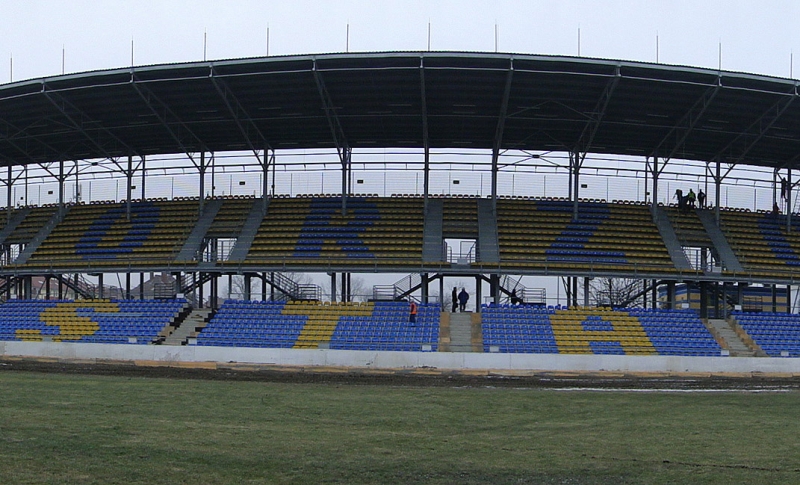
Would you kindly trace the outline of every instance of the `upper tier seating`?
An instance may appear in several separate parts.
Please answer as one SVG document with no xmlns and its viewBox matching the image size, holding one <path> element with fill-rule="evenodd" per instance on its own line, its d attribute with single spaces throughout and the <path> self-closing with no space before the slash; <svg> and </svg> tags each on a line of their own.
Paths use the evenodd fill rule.
<svg viewBox="0 0 800 485">
<path fill-rule="evenodd" d="M 439 315 L 438 305 L 419 305 L 416 324 L 409 323 L 409 304 L 401 302 L 347 303 L 234 301 L 225 302 L 209 323 L 197 336 L 197 345 L 208 346 L 262 347 L 271 348 L 319 348 L 324 345 L 332 349 L 371 350 L 402 350 L 407 351 L 436 350 L 438 343 Z"/>
<path fill-rule="evenodd" d="M 484 351 L 489 352 L 496 346 L 499 352 L 585 354 L 654 355 L 719 356 L 722 349 L 694 312 L 690 310 L 646 310 L 642 309 L 614 310 L 599 308 L 575 308 L 493 305 L 484 305 L 482 327 Z"/>
<path fill-rule="evenodd" d="M 750 312 L 734 311 L 732 315 L 736 322 L 766 354 L 772 357 L 782 356 L 782 351 L 789 357 L 800 357 L 800 315 L 794 314 L 767 312 Z"/>
<path fill-rule="evenodd" d="M 723 210 L 720 212 L 721 226 L 739 260 L 744 267 L 755 274 L 785 273 L 797 271 L 800 266 L 800 229 L 795 225 L 790 233 L 786 231 L 786 219 L 784 215 L 768 213 L 756 213 L 743 211 Z"/>
<path fill-rule="evenodd" d="M 288 261 L 297 264 L 364 264 L 368 265 L 413 263 L 422 260 L 423 199 L 391 199 L 352 197 L 347 199 L 347 215 L 343 217 L 341 213 L 342 201 L 339 197 L 315 198 L 278 198 L 270 201 L 268 212 L 261 225 L 246 259 L 247 263 L 271 263 Z"/>
<path fill-rule="evenodd" d="M 29 243 L 54 215 L 58 209 L 56 206 L 46 206 L 42 207 L 34 207 L 31 211 L 25 218 L 14 230 L 4 242 L 4 244 L 25 244 Z"/>
<path fill-rule="evenodd" d="M 703 225 L 694 209 L 683 213 L 677 206 L 670 206 L 664 208 L 670 220 L 681 246 L 702 247 L 708 248 L 714 246 L 705 230 Z"/>
<path fill-rule="evenodd" d="M 146 344 L 153 342 L 166 327 L 172 324 L 187 305 L 184 299 L 170 300 L 11 300 L 0 305 L 0 340 L 44 341 L 46 338 L 55 342 L 131 343 Z"/>
<path fill-rule="evenodd" d="M 136 264 L 163 264 L 174 259 L 197 218 L 197 201 L 148 201 L 131 202 L 131 215 L 129 221 L 126 215 L 127 208 L 125 203 L 79 205 L 72 208 L 63 221 L 59 223 L 32 256 L 26 265 L 34 267 L 58 265 L 86 265 L 99 264 L 105 266 Z"/>
<path fill-rule="evenodd" d="M 251 209 L 255 199 L 253 198 L 225 198 L 208 231 L 205 237 L 228 238 L 234 238 L 238 236 Z"/>
<path fill-rule="evenodd" d="M 497 202 L 498 222 L 498 234 L 501 258 L 504 266 L 521 266 L 560 269 L 613 270 L 675 272 L 667 249 L 651 217 L 647 206 L 637 205 L 609 204 L 598 202 L 579 202 L 578 220 L 573 220 L 573 202 L 557 200 L 514 200 L 502 199 Z"/>
</svg>

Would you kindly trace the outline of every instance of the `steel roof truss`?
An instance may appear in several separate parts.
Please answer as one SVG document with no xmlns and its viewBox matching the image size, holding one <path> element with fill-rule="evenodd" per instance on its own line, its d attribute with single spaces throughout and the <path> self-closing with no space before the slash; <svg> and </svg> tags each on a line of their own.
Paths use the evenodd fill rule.
<svg viewBox="0 0 800 485">
<path fill-rule="evenodd" d="M 499 152 L 502 144 L 505 122 L 506 121 L 511 88 L 514 70 L 513 59 L 511 59 L 506 79 L 497 125 L 494 140 L 494 151 Z"/>
<path fill-rule="evenodd" d="M 722 84 L 718 83 L 713 87 L 706 90 L 703 94 L 692 106 L 676 125 L 672 127 L 668 133 L 657 146 L 653 152 L 652 156 L 659 156 L 665 161 L 670 161 L 683 146 L 686 140 L 706 111 L 720 90 Z M 667 155 L 661 155 L 662 148 L 674 135 L 676 138 L 675 143 L 669 151 Z"/>
<path fill-rule="evenodd" d="M 579 165 L 580 166 L 591 148 L 593 141 L 605 115 L 608 105 L 621 77 L 619 65 L 617 66 L 614 77 L 607 83 L 593 111 L 589 121 L 585 126 L 577 144 L 577 149 L 581 154 Z"/>
<path fill-rule="evenodd" d="M 106 128 L 104 128 L 102 123 L 97 123 L 79 109 L 56 92 L 47 90 L 46 82 L 43 86 L 43 93 L 48 100 L 64 117 L 68 121 L 69 125 L 85 138 L 106 158 L 111 158 L 111 154 L 96 140 L 83 129 L 83 124 L 88 121 L 100 127 L 100 129 L 122 146 L 130 153 L 134 153 L 133 149 Z M 77 121 L 76 117 L 80 118 L 81 122 Z M 73 111 L 74 113 L 68 112 L 68 109 Z"/>
<path fill-rule="evenodd" d="M 37 160 L 30 154 L 28 150 L 20 146 L 14 141 L 14 137 L 10 137 L 0 141 L 4 141 L 20 153 L 32 163 L 40 163 L 42 160 Z M 48 151 L 61 157 L 65 157 L 61 151 L 50 145 L 40 140 L 34 136 L 30 136 L 29 139 L 33 140 Z M 22 133 L 24 132 L 10 123 L 0 118 L 0 123 L 3 123 L 6 127 L 14 130 L 18 133 Z"/>
<path fill-rule="evenodd" d="M 212 65 L 210 74 L 210 78 L 214 86 L 224 103 L 245 140 L 249 148 L 254 154 L 260 164 L 266 163 L 262 159 L 259 150 L 253 142 L 249 134 L 248 128 L 257 134 L 260 144 L 270 149 L 265 137 L 258 127 L 243 107 L 237 98 L 224 81 L 216 76 Z M 247 123 L 247 128 L 242 124 Z"/>
<path fill-rule="evenodd" d="M 425 76 L 424 57 L 420 57 L 420 86 L 421 106 L 423 141 L 423 148 L 427 151 L 429 147 L 428 119 L 427 106 L 426 87 Z"/>
<path fill-rule="evenodd" d="M 189 127 L 174 114 L 167 104 L 162 101 L 142 82 L 138 82 L 132 74 L 131 84 L 134 88 L 146 105 L 156 117 L 170 136 L 180 148 L 182 152 L 186 154 L 197 169 L 199 167 L 192 154 L 194 151 L 189 149 L 177 134 L 171 127 L 167 117 L 171 117 L 179 125 L 191 136 L 202 150 L 205 150 L 205 145 L 192 131 Z"/>
<path fill-rule="evenodd" d="M 345 164 L 345 152 L 349 147 L 342 127 L 335 110 L 334 105 L 326 88 L 321 75 L 317 68 L 315 59 L 313 67 L 313 74 L 322 102 L 333 140 L 339 154 L 340 160 Z"/>
<path fill-rule="evenodd" d="M 741 133 L 717 154 L 716 158 L 725 157 L 729 159 L 734 165 L 744 160 L 753 147 L 759 142 L 785 112 L 798 96 L 796 86 L 792 92 L 781 98 L 769 108 L 757 119 L 752 123 L 744 133 Z M 727 152 L 733 148 L 734 144 L 753 135 L 753 139 L 743 147 L 739 153 L 726 155 Z"/>
</svg>

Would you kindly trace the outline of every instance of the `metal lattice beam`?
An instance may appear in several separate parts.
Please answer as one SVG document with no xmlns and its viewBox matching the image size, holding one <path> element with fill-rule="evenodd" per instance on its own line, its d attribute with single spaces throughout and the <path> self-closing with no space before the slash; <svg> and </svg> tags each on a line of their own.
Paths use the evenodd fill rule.
<svg viewBox="0 0 800 485">
<path fill-rule="evenodd" d="M 715 159 L 727 158 L 730 163 L 735 164 L 744 160 L 749 152 L 755 147 L 792 104 L 798 96 L 796 85 L 792 92 L 783 96 L 752 123 L 745 132 L 741 133 L 734 138 L 730 143 L 717 153 Z M 743 143 L 742 148 L 733 153 L 733 151 L 738 143 Z"/>
<path fill-rule="evenodd" d="M 175 124 L 179 125 L 193 140 L 197 147 L 204 151 L 205 145 L 195 133 L 171 110 L 167 104 L 162 101 L 147 87 L 145 83 L 137 81 L 135 76 L 132 72 L 131 79 L 131 85 L 153 114 L 182 151 L 195 163 L 191 154 L 197 150 L 190 150 L 181 138 L 173 129 L 168 118 L 171 118 Z"/>
<path fill-rule="evenodd" d="M 112 158 L 112 155 L 93 137 L 83 128 L 86 123 L 91 123 L 121 146 L 124 147 L 128 154 L 136 154 L 135 150 L 114 134 L 101 123 L 94 120 L 55 91 L 47 90 L 47 85 L 44 81 L 42 84 L 42 93 L 55 108 L 61 113 L 70 125 L 106 158 Z"/>
<path fill-rule="evenodd" d="M 614 77 L 607 83 L 591 115 L 588 123 L 586 124 L 576 145 L 577 149 L 581 154 L 581 163 L 591 148 L 593 141 L 605 115 L 609 103 L 621 77 L 620 69 L 617 65 Z"/>
<path fill-rule="evenodd" d="M 340 157 L 344 164 L 344 151 L 350 148 L 338 117 L 336 113 L 336 109 L 325 86 L 321 73 L 317 70 L 316 60 L 314 60 L 313 69 L 313 74 L 322 102 L 333 140 Z"/>
<path fill-rule="evenodd" d="M 514 71 L 513 58 L 510 62 L 508 70 L 502 99 L 494 139 L 494 150 L 498 152 L 501 148 L 505 124 L 507 117 L 508 107 Z"/>
<path fill-rule="evenodd" d="M 271 149 L 264 135 L 226 83 L 220 77 L 215 75 L 213 66 L 211 66 L 210 78 L 214 86 L 234 120 L 246 143 L 257 159 L 261 161 L 259 150 L 264 148 Z M 254 143 L 250 135 L 251 129 L 258 138 L 258 143 Z"/>
<path fill-rule="evenodd" d="M 713 87 L 706 90 L 703 94 L 692 106 L 689 110 L 659 143 L 653 151 L 652 156 L 658 156 L 667 161 L 672 159 L 679 150 L 683 147 L 686 140 L 701 119 L 722 87 L 719 82 Z M 676 138 L 674 142 L 668 150 L 664 150 L 672 138 Z"/>
</svg>

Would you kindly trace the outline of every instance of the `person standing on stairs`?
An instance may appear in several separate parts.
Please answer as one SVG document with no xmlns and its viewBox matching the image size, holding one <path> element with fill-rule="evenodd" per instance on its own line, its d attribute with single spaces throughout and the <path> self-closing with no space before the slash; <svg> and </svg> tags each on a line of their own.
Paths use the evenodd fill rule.
<svg viewBox="0 0 800 485">
<path fill-rule="evenodd" d="M 697 195 L 697 199 L 699 207 L 702 209 L 706 207 L 706 195 L 701 188 L 698 192 Z"/>
<path fill-rule="evenodd" d="M 457 310 L 458 300 L 458 296 L 457 287 L 454 287 L 452 291 L 452 306 L 451 313 L 455 313 Z"/>
<path fill-rule="evenodd" d="M 469 299 L 469 295 L 463 287 L 461 291 L 458 295 L 458 299 L 460 308 L 460 312 L 465 312 L 466 310 L 466 305 Z"/>
</svg>

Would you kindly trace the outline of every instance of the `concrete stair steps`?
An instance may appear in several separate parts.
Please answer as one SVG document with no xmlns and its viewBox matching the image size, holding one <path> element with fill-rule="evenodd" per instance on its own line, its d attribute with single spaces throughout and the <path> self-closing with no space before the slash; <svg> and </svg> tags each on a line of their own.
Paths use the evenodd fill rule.
<svg viewBox="0 0 800 485">
<path fill-rule="evenodd" d="M 165 338 L 163 344 L 176 346 L 185 345 L 190 337 L 195 337 L 198 332 L 207 325 L 211 313 L 211 309 L 194 309 L 173 332 Z"/>
<path fill-rule="evenodd" d="M 472 325 L 472 313 L 452 313 L 450 316 L 450 336 L 449 351 L 454 352 L 473 352 L 473 347 L 472 336 L 473 332 Z"/>
<path fill-rule="evenodd" d="M 726 320 L 720 319 L 709 319 L 708 323 L 718 337 L 722 339 L 726 345 L 724 347 L 730 351 L 731 356 L 738 357 L 751 357 L 756 356 L 756 352 L 752 349 L 743 341 Z"/>
</svg>

